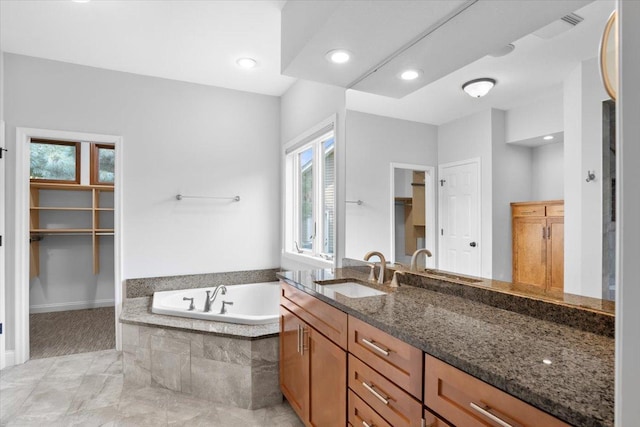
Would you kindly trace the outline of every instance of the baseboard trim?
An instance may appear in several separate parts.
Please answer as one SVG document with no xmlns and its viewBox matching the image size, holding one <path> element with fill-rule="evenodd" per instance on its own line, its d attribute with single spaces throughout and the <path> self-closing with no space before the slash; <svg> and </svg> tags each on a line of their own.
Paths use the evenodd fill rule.
<svg viewBox="0 0 640 427">
<path fill-rule="evenodd" d="M 30 314 L 75 310 L 115 306 L 115 302 L 112 298 L 107 300 L 83 301 L 63 303 L 58 303 L 35 305 L 30 305 L 29 310 Z"/>
</svg>

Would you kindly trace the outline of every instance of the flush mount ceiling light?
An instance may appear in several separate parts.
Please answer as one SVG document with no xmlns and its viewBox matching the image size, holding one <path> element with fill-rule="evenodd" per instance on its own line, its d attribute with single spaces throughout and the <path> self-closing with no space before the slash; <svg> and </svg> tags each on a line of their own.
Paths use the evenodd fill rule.
<svg viewBox="0 0 640 427">
<path fill-rule="evenodd" d="M 325 56 L 327 60 L 333 63 L 338 64 L 343 64 L 347 62 L 351 59 L 351 53 L 344 49 L 335 49 L 328 52 Z"/>
<path fill-rule="evenodd" d="M 414 80 L 418 78 L 424 73 L 420 70 L 414 69 L 407 69 L 401 73 L 399 77 L 403 80 L 409 81 Z"/>
<path fill-rule="evenodd" d="M 473 97 L 478 98 L 486 95 L 496 84 L 496 80 L 489 78 L 480 78 L 473 80 L 469 81 L 462 85 L 462 89 L 468 94 Z"/>
<path fill-rule="evenodd" d="M 507 55 L 512 52 L 515 48 L 515 44 L 507 44 L 507 45 L 500 48 L 496 50 L 489 54 L 489 56 L 494 57 L 501 57 Z"/>
<path fill-rule="evenodd" d="M 257 61 L 254 59 L 246 57 L 244 57 L 236 60 L 236 64 L 241 68 L 246 69 L 251 69 L 255 67 L 257 65 Z"/>
<path fill-rule="evenodd" d="M 554 139 L 554 136 L 550 135 L 546 135 L 548 136 L 544 136 L 543 139 L 546 140 L 550 140 Z"/>
</svg>

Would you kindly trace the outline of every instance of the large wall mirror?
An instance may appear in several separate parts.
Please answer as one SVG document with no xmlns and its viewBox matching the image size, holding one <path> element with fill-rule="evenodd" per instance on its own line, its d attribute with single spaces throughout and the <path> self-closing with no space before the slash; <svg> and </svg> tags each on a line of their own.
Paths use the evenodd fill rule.
<svg viewBox="0 0 640 427">
<path fill-rule="evenodd" d="M 360 259 L 370 250 L 381 250 L 392 262 L 407 263 L 413 248 L 426 247 L 434 256 L 422 262 L 424 266 L 503 281 L 513 281 L 512 202 L 554 202 L 553 213 L 563 219 L 564 230 L 545 225 L 544 237 L 558 232 L 564 238 L 564 251 L 560 266 L 564 292 L 596 298 L 613 299 L 615 285 L 612 273 L 615 227 L 611 220 L 614 169 L 615 137 L 611 120 L 614 105 L 600 80 L 599 45 L 603 30 L 615 6 L 614 0 L 591 2 L 575 12 L 573 22 L 554 22 L 400 99 L 390 98 L 349 90 L 347 94 L 346 137 L 346 199 L 363 201 L 346 205 L 345 256 Z M 490 77 L 498 82 L 489 94 L 481 98 L 472 98 L 461 90 L 463 83 L 480 77 Z M 454 237 L 448 222 L 458 212 L 474 209 L 477 200 L 477 211 L 473 221 L 458 223 Z M 453 249 L 447 238 L 463 238 L 465 233 L 474 234 L 450 261 Z M 459 176 L 447 175 L 446 165 L 461 165 L 477 162 L 477 169 L 458 170 Z M 426 217 L 417 224 L 409 213 L 415 211 L 418 202 Z M 413 192 L 410 184 L 422 184 L 426 190 L 423 197 Z M 453 179 L 467 187 L 444 191 Z M 445 218 L 441 208 L 448 203 L 455 212 Z"/>
</svg>

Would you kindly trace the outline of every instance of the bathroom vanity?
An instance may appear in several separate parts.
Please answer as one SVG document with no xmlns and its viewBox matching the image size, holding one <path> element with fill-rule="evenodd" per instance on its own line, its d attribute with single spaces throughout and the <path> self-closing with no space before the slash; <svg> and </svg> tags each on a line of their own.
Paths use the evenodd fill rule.
<svg viewBox="0 0 640 427">
<path fill-rule="evenodd" d="M 614 364 L 613 314 L 607 312 L 458 284 L 410 273 L 403 274 L 397 289 L 368 282 L 365 270 L 341 269 L 278 273 L 281 280 L 280 373 L 281 390 L 306 425 L 397 426 L 613 426 Z M 338 292 L 327 292 L 327 288 L 341 282 L 351 282 L 377 290 L 384 294 L 362 297 L 348 297 Z"/>
</svg>

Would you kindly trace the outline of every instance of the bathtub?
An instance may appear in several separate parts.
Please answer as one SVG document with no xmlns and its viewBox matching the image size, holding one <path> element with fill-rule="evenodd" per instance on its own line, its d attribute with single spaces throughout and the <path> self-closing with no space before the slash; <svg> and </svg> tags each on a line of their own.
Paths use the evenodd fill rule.
<svg viewBox="0 0 640 427">
<path fill-rule="evenodd" d="M 219 292 L 209 312 L 203 312 L 207 290 L 212 294 L 216 287 L 155 292 L 153 296 L 152 313 L 159 314 L 249 325 L 273 323 L 279 321 L 279 305 L 280 289 L 279 282 L 267 282 L 261 283 L 234 285 L 227 286 L 226 296 Z M 222 301 L 233 302 L 233 305 L 226 304 L 226 314 L 220 314 Z M 190 301 L 183 300 L 183 298 L 193 298 L 195 309 L 189 310 Z"/>
</svg>

